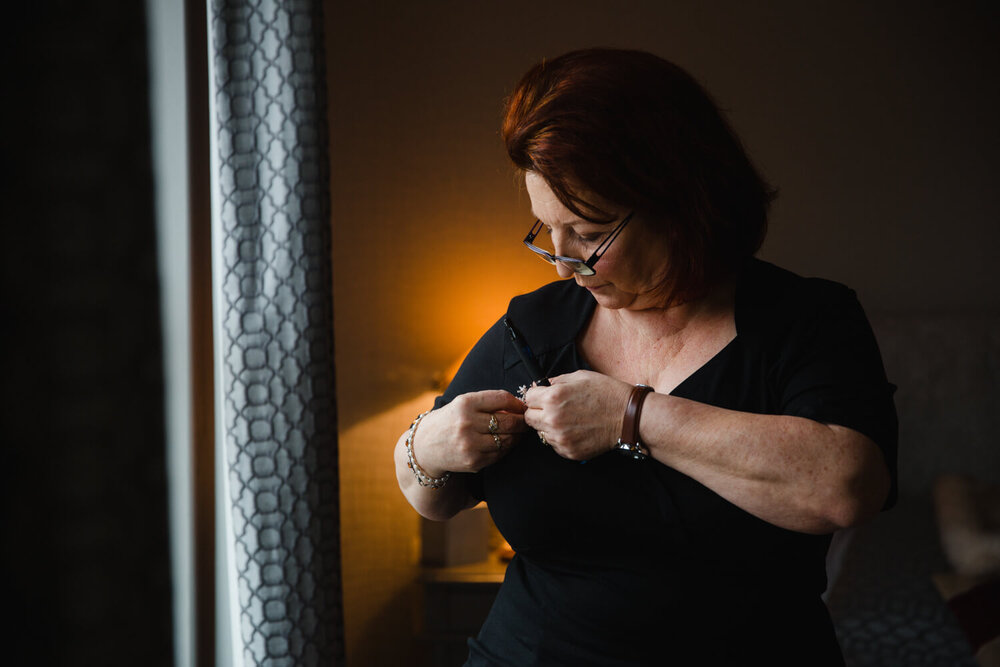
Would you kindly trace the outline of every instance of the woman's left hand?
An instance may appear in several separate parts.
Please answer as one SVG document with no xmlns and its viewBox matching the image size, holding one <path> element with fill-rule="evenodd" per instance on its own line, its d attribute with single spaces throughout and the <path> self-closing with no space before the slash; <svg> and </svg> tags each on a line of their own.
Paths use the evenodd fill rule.
<svg viewBox="0 0 1000 667">
<path fill-rule="evenodd" d="M 632 385 L 593 371 L 581 370 L 549 379 L 552 386 L 533 386 L 525 394 L 527 409 L 524 414 L 525 422 L 540 433 L 541 438 L 561 456 L 573 460 L 588 460 L 611 450 L 621 434 L 622 420 Z"/>
</svg>

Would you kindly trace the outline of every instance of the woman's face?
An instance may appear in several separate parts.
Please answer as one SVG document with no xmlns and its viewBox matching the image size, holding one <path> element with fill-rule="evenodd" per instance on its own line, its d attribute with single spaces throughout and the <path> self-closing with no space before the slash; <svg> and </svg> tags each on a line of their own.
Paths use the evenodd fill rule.
<svg viewBox="0 0 1000 667">
<path fill-rule="evenodd" d="M 597 273 L 591 276 L 578 275 L 558 262 L 556 268 L 561 277 L 573 277 L 578 284 L 588 289 L 599 305 L 605 308 L 639 310 L 662 307 L 664 302 L 662 286 L 666 273 L 666 242 L 647 220 L 635 215 L 593 267 Z M 567 257 L 587 259 L 613 228 L 614 224 L 599 224 L 586 221 L 573 213 L 560 202 L 544 179 L 535 173 L 527 172 L 525 180 L 533 213 L 547 228 L 555 254 Z M 630 212 L 619 207 L 601 205 L 604 209 L 615 213 L 618 222 Z M 539 235 L 538 242 L 547 233 L 544 229 Z"/>
</svg>

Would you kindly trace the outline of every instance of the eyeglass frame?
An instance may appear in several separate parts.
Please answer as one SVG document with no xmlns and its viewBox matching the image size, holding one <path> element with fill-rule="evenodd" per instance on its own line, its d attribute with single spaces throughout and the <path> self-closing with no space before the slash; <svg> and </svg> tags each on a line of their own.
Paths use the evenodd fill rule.
<svg viewBox="0 0 1000 667">
<path fill-rule="evenodd" d="M 533 241 L 544 226 L 538 218 L 523 241 L 530 250 L 538 255 L 544 260 L 554 266 L 559 262 L 576 273 L 585 276 L 596 275 L 594 265 L 606 252 L 610 246 L 634 215 L 634 211 L 628 214 L 605 238 L 586 261 L 576 258 L 565 257 L 556 255 L 534 245 Z M 579 267 L 585 267 L 587 271 L 582 271 Z"/>
</svg>

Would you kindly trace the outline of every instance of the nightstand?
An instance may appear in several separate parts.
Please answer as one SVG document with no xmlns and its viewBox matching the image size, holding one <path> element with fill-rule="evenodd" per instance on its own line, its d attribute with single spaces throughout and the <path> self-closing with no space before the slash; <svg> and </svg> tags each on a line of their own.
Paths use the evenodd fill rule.
<svg viewBox="0 0 1000 667">
<path fill-rule="evenodd" d="M 468 656 L 467 639 L 477 634 L 491 607 L 505 573 L 507 563 L 492 557 L 485 561 L 467 565 L 424 569 L 422 579 L 423 598 L 422 605 L 422 627 L 417 635 L 427 644 L 432 667 L 460 667 Z"/>
</svg>

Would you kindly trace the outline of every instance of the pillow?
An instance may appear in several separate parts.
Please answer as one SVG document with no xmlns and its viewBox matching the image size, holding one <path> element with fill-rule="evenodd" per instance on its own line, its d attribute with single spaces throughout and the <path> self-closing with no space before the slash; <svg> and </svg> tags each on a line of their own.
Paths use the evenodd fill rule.
<svg viewBox="0 0 1000 667">
<path fill-rule="evenodd" d="M 940 574 L 933 577 L 936 586 L 961 627 L 979 664 L 983 667 L 1000 667 L 1000 576 L 980 577 L 958 574 Z"/>
<path fill-rule="evenodd" d="M 934 581 L 965 635 L 980 665 L 984 667 L 1000 667 L 1000 490 L 997 486 L 959 475 L 942 475 L 934 483 L 934 499 L 942 548 L 955 572 L 935 576 Z"/>
</svg>

